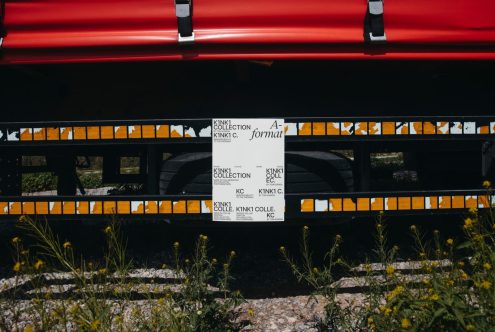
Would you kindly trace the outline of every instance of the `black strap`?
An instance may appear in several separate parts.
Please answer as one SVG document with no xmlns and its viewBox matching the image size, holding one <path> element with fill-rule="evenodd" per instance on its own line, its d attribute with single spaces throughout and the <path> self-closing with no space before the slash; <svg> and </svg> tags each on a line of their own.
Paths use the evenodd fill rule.
<svg viewBox="0 0 495 332">
<path fill-rule="evenodd" d="M 5 8 L 5 0 L 0 0 L 0 38 L 5 37 L 6 33 L 5 24 L 4 26 Z"/>
<path fill-rule="evenodd" d="M 383 11 L 383 0 L 369 0 L 368 5 L 367 12 L 365 17 L 364 32 L 364 37 L 365 41 L 373 43 L 376 42 L 385 42 L 384 16 Z"/>
<path fill-rule="evenodd" d="M 176 0 L 176 12 L 177 16 L 178 32 L 181 37 L 189 37 L 193 35 L 192 16 L 192 1 L 186 0 Z M 188 8 L 188 10 L 184 10 L 184 8 Z"/>
</svg>

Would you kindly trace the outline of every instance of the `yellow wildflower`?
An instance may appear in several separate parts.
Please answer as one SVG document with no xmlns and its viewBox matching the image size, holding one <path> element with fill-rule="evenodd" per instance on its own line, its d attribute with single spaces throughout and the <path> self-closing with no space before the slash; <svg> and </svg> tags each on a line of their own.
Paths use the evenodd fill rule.
<svg viewBox="0 0 495 332">
<path fill-rule="evenodd" d="M 490 270 L 492 269 L 492 265 L 491 264 L 487 262 L 488 263 L 484 263 L 483 266 L 483 268 L 486 270 Z"/>
<path fill-rule="evenodd" d="M 13 271 L 17 273 L 18 271 L 19 273 L 21 269 L 21 265 L 22 266 L 20 262 L 16 262 L 13 267 Z"/>
<path fill-rule="evenodd" d="M 335 239 L 338 243 L 339 242 L 342 240 L 342 236 L 339 234 L 338 233 L 335 237 Z"/>
<path fill-rule="evenodd" d="M 464 228 L 467 229 L 471 228 L 473 224 L 473 220 L 472 219 L 468 217 L 468 219 L 467 217 L 464 221 Z"/>
<path fill-rule="evenodd" d="M 468 280 L 469 276 L 463 271 L 461 274 L 461 279 L 466 280 Z"/>
<path fill-rule="evenodd" d="M 23 332 L 34 332 L 34 328 L 30 325 L 26 325 L 28 326 L 24 327 Z"/>
<path fill-rule="evenodd" d="M 482 185 L 483 187 L 483 188 L 487 189 L 491 188 L 491 182 L 487 180 L 485 180 Z"/>
<path fill-rule="evenodd" d="M 447 281 L 447 285 L 452 286 L 454 285 L 454 281 L 452 279 L 448 279 Z"/>
<path fill-rule="evenodd" d="M 309 227 L 308 226 L 304 226 L 303 229 L 304 231 L 308 231 L 309 229 Z"/>
<path fill-rule="evenodd" d="M 15 237 L 11 239 L 11 243 L 14 245 L 15 245 L 21 242 L 21 239 L 19 237 Z"/>
<path fill-rule="evenodd" d="M 318 268 L 314 267 L 313 270 L 314 273 L 318 273 Z"/>
<path fill-rule="evenodd" d="M 470 324 L 469 324 L 467 325 L 466 326 L 466 331 L 475 331 L 475 329 L 474 325 Z"/>
<path fill-rule="evenodd" d="M 387 275 L 391 275 L 394 274 L 395 270 L 395 269 L 392 265 L 388 265 L 386 268 L 386 271 Z"/>
<path fill-rule="evenodd" d="M 454 240 L 450 238 L 448 239 L 447 239 L 446 243 L 448 244 L 446 245 L 452 246 L 454 244 Z"/>
<path fill-rule="evenodd" d="M 469 213 L 473 215 L 477 214 L 478 210 L 476 207 L 472 207 L 469 209 Z"/>
<path fill-rule="evenodd" d="M 63 247 L 65 249 L 69 249 L 73 246 L 72 245 L 69 241 L 65 241 L 67 242 L 64 242 Z"/>
<path fill-rule="evenodd" d="M 179 242 L 175 241 L 177 242 L 174 242 L 173 246 L 175 249 L 179 248 L 180 245 Z"/>
<path fill-rule="evenodd" d="M 100 328 L 101 324 L 100 320 L 93 320 L 95 321 L 91 322 L 90 327 L 91 331 L 96 331 Z"/>
<path fill-rule="evenodd" d="M 112 232 L 112 228 L 109 226 L 107 226 L 104 230 L 105 234 L 110 234 Z"/>
<path fill-rule="evenodd" d="M 411 225 L 410 228 L 411 231 L 414 232 L 417 230 L 416 225 Z"/>
<path fill-rule="evenodd" d="M 386 306 L 381 306 L 379 309 L 382 314 L 386 316 L 389 316 L 392 311 L 393 310 Z"/>
<path fill-rule="evenodd" d="M 284 246 L 280 246 L 279 251 L 282 253 L 284 253 L 286 249 Z"/>
<path fill-rule="evenodd" d="M 230 257 L 234 257 L 236 254 L 236 252 L 235 251 L 231 251 L 230 253 Z"/>
<path fill-rule="evenodd" d="M 490 289 L 492 285 L 492 283 L 491 282 L 487 280 L 483 280 L 480 284 L 480 287 L 484 289 Z"/>
<path fill-rule="evenodd" d="M 108 273 L 108 269 L 106 268 L 102 268 L 98 270 L 99 273 L 103 275 L 107 274 Z"/>
<path fill-rule="evenodd" d="M 40 259 L 38 259 L 34 264 L 34 266 L 35 270 L 39 270 L 43 268 L 44 266 L 44 262 Z"/>
<path fill-rule="evenodd" d="M 254 315 L 254 310 L 252 308 L 248 308 L 247 313 L 249 317 L 253 317 Z"/>
<path fill-rule="evenodd" d="M 411 327 L 411 323 L 408 318 L 403 318 L 401 321 L 401 325 L 402 329 L 409 329 Z"/>
<path fill-rule="evenodd" d="M 433 301 L 438 301 L 439 299 L 439 295 L 437 294 L 433 294 L 430 296 L 430 300 Z"/>
<path fill-rule="evenodd" d="M 464 267 L 465 263 L 463 261 L 459 261 L 458 264 L 459 267 Z"/>
<path fill-rule="evenodd" d="M 368 317 L 367 321 L 368 325 L 372 325 L 374 323 L 374 319 L 372 317 Z"/>
</svg>

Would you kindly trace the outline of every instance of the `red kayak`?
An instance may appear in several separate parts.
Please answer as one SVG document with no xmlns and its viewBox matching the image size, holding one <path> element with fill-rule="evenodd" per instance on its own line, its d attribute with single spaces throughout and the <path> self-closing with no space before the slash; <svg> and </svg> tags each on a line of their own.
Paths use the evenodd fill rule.
<svg viewBox="0 0 495 332">
<path fill-rule="evenodd" d="M 69 0 L 0 0 L 3 4 L 1 28 L 3 39 L 0 51 L 0 63 L 35 63 L 146 60 L 213 59 L 448 59 L 495 59 L 495 2 L 491 0 L 391 0 L 387 1 L 343 0 L 229 0 Z"/>
</svg>

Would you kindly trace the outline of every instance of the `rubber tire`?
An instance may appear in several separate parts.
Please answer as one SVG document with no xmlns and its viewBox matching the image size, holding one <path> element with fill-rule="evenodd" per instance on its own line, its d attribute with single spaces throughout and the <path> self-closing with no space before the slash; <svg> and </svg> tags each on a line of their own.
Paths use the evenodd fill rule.
<svg viewBox="0 0 495 332">
<path fill-rule="evenodd" d="M 286 193 L 302 193 L 345 192 L 352 191 L 354 186 L 353 174 L 351 161 L 345 157 L 334 153 L 318 151 L 295 151 L 286 153 Z M 211 152 L 199 152 L 195 153 L 183 153 L 162 162 L 159 187 L 161 195 L 170 194 L 211 194 L 212 186 L 212 157 Z"/>
</svg>

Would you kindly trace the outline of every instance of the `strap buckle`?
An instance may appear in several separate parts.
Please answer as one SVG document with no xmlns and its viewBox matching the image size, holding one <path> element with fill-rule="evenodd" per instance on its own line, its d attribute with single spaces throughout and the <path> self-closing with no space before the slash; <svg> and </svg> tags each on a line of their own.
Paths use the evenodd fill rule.
<svg viewBox="0 0 495 332">
<path fill-rule="evenodd" d="M 367 16 L 365 22 L 365 39 L 372 43 L 386 43 L 387 39 L 384 27 L 384 7 L 383 0 L 368 0 L 368 11 Z"/>
<path fill-rule="evenodd" d="M 192 4 L 191 0 L 175 0 L 175 8 L 178 26 L 178 42 L 181 44 L 189 44 L 194 43 L 194 33 L 192 25 Z"/>
</svg>

